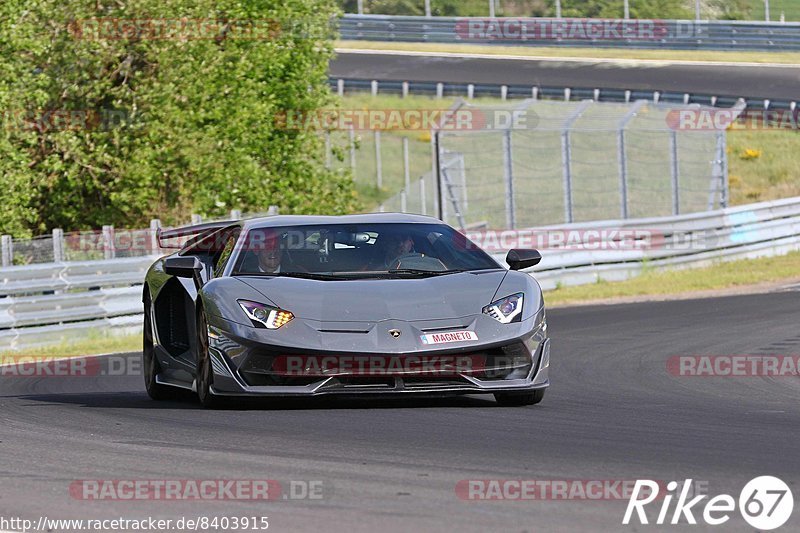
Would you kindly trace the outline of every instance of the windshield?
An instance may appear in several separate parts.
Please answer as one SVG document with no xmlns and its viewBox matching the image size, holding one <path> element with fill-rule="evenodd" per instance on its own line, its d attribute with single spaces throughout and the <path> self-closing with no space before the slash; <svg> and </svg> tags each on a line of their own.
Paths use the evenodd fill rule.
<svg viewBox="0 0 800 533">
<path fill-rule="evenodd" d="M 442 224 L 357 224 L 256 228 L 249 230 L 244 239 L 234 270 L 234 275 L 278 275 L 323 279 L 346 279 L 354 277 L 387 276 L 394 277 L 440 275 L 457 272 L 501 268 L 495 261 L 453 228 Z"/>
</svg>

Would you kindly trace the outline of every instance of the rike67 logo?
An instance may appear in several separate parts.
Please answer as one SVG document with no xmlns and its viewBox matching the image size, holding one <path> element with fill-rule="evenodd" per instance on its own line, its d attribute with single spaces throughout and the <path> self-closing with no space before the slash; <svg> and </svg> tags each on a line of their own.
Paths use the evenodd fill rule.
<svg viewBox="0 0 800 533">
<path fill-rule="evenodd" d="M 736 510 L 737 502 L 732 495 L 723 494 L 712 497 L 701 506 L 701 502 L 709 495 L 699 495 L 689 500 L 689 489 L 692 485 L 692 480 L 686 480 L 682 486 L 673 480 L 667 484 L 665 494 L 660 493 L 661 484 L 651 480 L 637 480 L 630 498 L 622 523 L 628 526 L 635 514 L 640 524 L 648 524 L 648 517 L 644 510 L 647 505 L 657 500 L 662 500 L 658 516 L 654 523 L 660 525 L 681 523 L 683 518 L 687 524 L 697 524 L 696 512 L 707 525 L 724 525 Z M 772 476 L 760 476 L 749 481 L 742 490 L 738 499 L 738 509 L 745 521 L 754 528 L 762 531 L 775 529 L 785 524 L 791 516 L 794 504 L 792 492 L 787 484 L 780 479 Z M 671 507 L 676 495 L 677 500 L 671 514 Z"/>
</svg>

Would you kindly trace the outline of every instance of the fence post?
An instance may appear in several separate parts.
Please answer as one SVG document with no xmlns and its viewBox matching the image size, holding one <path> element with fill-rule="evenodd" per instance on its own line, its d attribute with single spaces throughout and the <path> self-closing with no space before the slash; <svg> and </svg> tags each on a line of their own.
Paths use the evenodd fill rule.
<svg viewBox="0 0 800 533">
<path fill-rule="evenodd" d="M 727 151 L 726 134 L 726 130 L 722 130 L 717 133 L 718 153 L 719 153 L 721 177 L 720 207 L 724 208 L 728 207 L 729 195 L 729 184 Z"/>
<path fill-rule="evenodd" d="M 507 229 L 515 229 L 516 223 L 514 191 L 513 186 L 513 157 L 511 139 L 511 129 L 506 129 L 503 133 L 503 154 L 504 170 L 505 192 L 506 221 Z"/>
<path fill-rule="evenodd" d="M 576 120 L 582 115 L 586 108 L 593 104 L 595 100 L 584 100 L 579 105 L 565 120 L 562 126 L 561 144 L 562 152 L 562 168 L 564 197 L 565 223 L 572 223 L 574 219 L 573 206 L 572 167 L 571 166 L 571 137 L 570 132 Z"/>
<path fill-rule="evenodd" d="M 625 135 L 625 130 L 628 124 L 636 115 L 636 113 L 648 102 L 645 100 L 637 100 L 620 121 L 618 125 L 618 130 L 617 139 L 620 186 L 621 216 L 623 219 L 627 219 L 629 215 L 628 208 L 628 190 L 627 161 Z"/>
<path fill-rule="evenodd" d="M 419 188 L 421 208 L 421 214 L 426 215 L 427 213 L 426 197 L 425 184 L 424 177 L 419 177 Z"/>
<path fill-rule="evenodd" d="M 152 253 L 157 253 L 160 249 L 160 245 L 158 239 L 158 231 L 161 227 L 161 223 L 160 219 L 152 219 L 150 222 L 151 248 Z"/>
<path fill-rule="evenodd" d="M 409 141 L 407 137 L 403 137 L 402 140 L 403 160 L 404 170 L 404 191 L 410 191 L 410 169 L 409 146 Z"/>
<path fill-rule="evenodd" d="M 405 189 L 403 189 L 400 193 L 400 199 L 401 207 L 400 209 L 402 213 L 406 213 L 408 211 L 407 204 L 407 194 Z"/>
<path fill-rule="evenodd" d="M 63 229 L 57 228 L 52 230 L 53 252 L 54 262 L 60 262 L 64 261 L 63 233 Z"/>
<path fill-rule="evenodd" d="M 625 132 L 624 128 L 620 128 L 617 135 L 618 158 L 619 168 L 620 190 L 621 216 L 624 220 L 628 218 L 628 194 L 627 171 L 627 159 L 625 149 Z"/>
<path fill-rule="evenodd" d="M 114 239 L 114 227 L 111 225 L 104 225 L 102 228 L 103 245 L 104 253 L 104 259 L 109 260 L 115 258 L 116 253 Z"/>
<path fill-rule="evenodd" d="M 672 187 L 672 193 L 673 207 L 672 211 L 673 215 L 680 215 L 680 199 L 679 176 L 678 143 L 677 131 L 670 131 L 670 163 Z"/>
<path fill-rule="evenodd" d="M 13 241 L 11 235 L 3 235 L 0 238 L 1 259 L 1 263 L 3 267 L 7 267 L 13 265 Z"/>
<path fill-rule="evenodd" d="M 424 5 L 425 12 L 425 16 L 429 18 L 432 16 L 431 8 L 431 4 L 430 0 L 425 0 Z"/>
<path fill-rule="evenodd" d="M 380 130 L 375 130 L 374 133 L 375 155 L 376 171 L 377 188 L 380 190 L 383 186 L 382 166 L 381 147 L 381 134 Z"/>
<path fill-rule="evenodd" d="M 349 142 L 350 162 L 350 166 L 354 181 L 356 174 L 356 158 L 355 135 L 355 131 L 353 125 L 349 130 Z"/>
<path fill-rule="evenodd" d="M 495 18 L 495 0 L 489 0 L 489 17 L 491 18 Z"/>
</svg>

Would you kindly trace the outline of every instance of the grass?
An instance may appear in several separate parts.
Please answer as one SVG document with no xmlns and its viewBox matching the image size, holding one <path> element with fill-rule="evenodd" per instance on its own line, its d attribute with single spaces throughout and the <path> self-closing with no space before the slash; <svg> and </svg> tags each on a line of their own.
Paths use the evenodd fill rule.
<svg viewBox="0 0 800 533">
<path fill-rule="evenodd" d="M 711 51 L 652 49 L 552 47 L 481 45 L 467 44 L 411 43 L 364 41 L 338 41 L 336 47 L 343 49 L 393 50 L 427 52 L 442 52 L 476 54 L 505 55 L 554 58 L 578 58 L 636 60 L 708 61 L 730 63 L 763 63 L 800 64 L 800 52 Z M 787 0 L 793 2 L 800 4 L 797 0 Z"/>
<path fill-rule="evenodd" d="M 800 196 L 800 160 L 796 157 L 800 150 L 800 133 L 793 131 L 755 131 L 733 130 L 728 132 L 729 177 L 732 203 L 736 205 L 796 196 Z"/>
<path fill-rule="evenodd" d="M 141 352 L 141 335 L 125 335 L 117 336 L 94 333 L 87 338 L 73 341 L 66 341 L 61 343 L 17 351 L 0 352 L 0 358 L 7 359 L 12 359 L 20 357 L 72 357 L 112 353 Z"/>
<path fill-rule="evenodd" d="M 786 22 L 796 21 L 800 21 L 800 2 L 797 0 L 770 0 L 770 17 L 772 21 L 779 21 L 782 13 L 784 14 Z M 755 20 L 764 20 L 764 0 L 749 0 L 750 6 L 750 15 Z"/>
<path fill-rule="evenodd" d="M 722 262 L 706 268 L 662 271 L 650 270 L 635 278 L 620 282 L 603 282 L 587 285 L 559 288 L 545 292 L 545 299 L 548 305 L 558 305 L 590 302 L 594 300 L 642 296 L 689 294 L 697 291 L 727 289 L 763 283 L 796 280 L 800 277 L 800 252 L 793 252 L 783 256 L 726 262 Z"/>
</svg>

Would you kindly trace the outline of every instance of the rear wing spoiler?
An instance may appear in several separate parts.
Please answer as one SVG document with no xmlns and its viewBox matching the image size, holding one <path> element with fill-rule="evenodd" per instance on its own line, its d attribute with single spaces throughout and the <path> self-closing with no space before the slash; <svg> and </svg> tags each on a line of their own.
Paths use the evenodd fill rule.
<svg viewBox="0 0 800 533">
<path fill-rule="evenodd" d="M 235 224 L 241 222 L 237 220 L 230 221 L 221 221 L 182 227 L 164 230 L 158 227 L 156 235 L 160 248 L 173 248 L 178 249 L 183 247 L 183 245 L 172 245 L 165 242 L 171 239 L 188 236 L 201 236 L 212 232 Z"/>
</svg>

